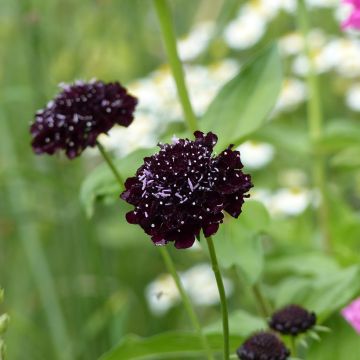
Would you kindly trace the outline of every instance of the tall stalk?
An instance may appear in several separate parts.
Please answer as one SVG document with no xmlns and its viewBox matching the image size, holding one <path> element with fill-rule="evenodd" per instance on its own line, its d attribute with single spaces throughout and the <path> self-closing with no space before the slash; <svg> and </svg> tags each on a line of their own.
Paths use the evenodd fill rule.
<svg viewBox="0 0 360 360">
<path fill-rule="evenodd" d="M 179 97 L 188 127 L 192 131 L 197 130 L 197 120 L 193 110 L 185 82 L 184 72 L 182 66 L 177 50 L 175 33 L 173 28 L 169 6 L 166 0 L 154 0 L 155 7 L 157 14 L 164 42 L 168 58 L 177 87 Z M 230 355 L 229 342 L 229 335 L 228 312 L 225 291 L 216 256 L 215 248 L 211 237 L 206 239 L 214 272 L 220 297 L 222 314 L 224 345 L 224 360 L 228 360 Z"/>
<path fill-rule="evenodd" d="M 309 46 L 308 39 L 310 28 L 309 14 L 306 5 L 305 0 L 298 0 L 298 17 L 299 27 L 305 40 L 305 53 L 308 59 L 309 67 L 307 77 L 307 84 L 309 92 L 309 99 L 307 105 L 307 113 L 309 129 L 309 135 L 312 145 L 313 152 L 316 147 L 317 142 L 321 139 L 323 132 L 323 115 L 320 94 L 320 88 L 318 78 L 315 72 L 314 64 Z M 321 198 L 318 212 L 318 216 L 321 232 L 323 249 L 327 252 L 331 252 L 332 245 L 331 240 L 329 213 L 329 211 L 326 183 L 326 175 L 325 160 L 323 155 L 315 153 L 313 159 L 312 174 L 313 178 L 313 182 L 320 192 Z"/>
<path fill-rule="evenodd" d="M 166 51 L 178 92 L 179 99 L 181 103 L 186 121 L 190 130 L 193 132 L 197 130 L 197 120 L 192 107 L 186 85 L 183 68 L 178 54 L 176 42 L 176 37 L 173 28 L 169 6 L 166 0 L 154 0 L 156 10 L 163 38 Z"/>
<path fill-rule="evenodd" d="M 228 310 L 225 290 L 221 274 L 219 269 L 218 262 L 215 249 L 212 238 L 206 238 L 210 256 L 212 264 L 212 268 L 215 276 L 219 293 L 221 303 L 222 317 L 223 328 L 224 344 L 224 360 L 228 360 L 230 355 L 229 336 Z"/>
</svg>

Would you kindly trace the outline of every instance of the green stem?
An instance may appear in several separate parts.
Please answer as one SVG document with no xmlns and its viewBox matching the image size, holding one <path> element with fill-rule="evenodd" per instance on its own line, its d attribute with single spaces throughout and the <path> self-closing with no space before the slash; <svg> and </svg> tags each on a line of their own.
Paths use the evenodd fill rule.
<svg viewBox="0 0 360 360">
<path fill-rule="evenodd" d="M 160 251 L 164 260 L 167 269 L 172 276 L 174 280 L 178 290 L 180 294 L 185 308 L 191 321 L 199 336 L 203 345 L 205 351 L 209 360 L 213 360 L 213 356 L 207 340 L 204 334 L 203 334 L 201 326 L 189 298 L 186 293 L 182 285 L 174 264 L 167 249 L 164 247 L 160 247 Z M 125 189 L 124 188 L 124 182 L 120 174 L 109 155 L 101 144 L 97 141 L 97 145 L 101 154 L 114 175 L 120 186 L 121 190 Z"/>
<path fill-rule="evenodd" d="M 297 351 L 296 338 L 295 336 L 291 336 L 290 338 L 291 356 L 292 357 L 296 358 L 297 356 Z"/>
<path fill-rule="evenodd" d="M 211 237 L 206 238 L 210 256 L 212 264 L 213 271 L 215 276 L 218 288 L 221 303 L 222 319 L 223 324 L 224 346 L 224 360 L 229 360 L 230 353 L 229 338 L 229 332 L 228 311 L 225 290 L 221 274 L 219 268 L 215 249 L 213 241 Z"/>
<path fill-rule="evenodd" d="M 197 131 L 197 120 L 191 105 L 185 81 L 184 71 L 177 51 L 176 39 L 171 18 L 171 14 L 169 6 L 166 0 L 154 0 L 155 7 L 159 21 L 160 26 L 168 58 L 176 85 L 178 94 L 183 110 L 185 118 L 191 131 Z"/>
<path fill-rule="evenodd" d="M 258 304 L 261 309 L 262 312 L 264 317 L 267 318 L 270 316 L 270 313 L 268 308 L 268 304 L 263 295 L 259 284 L 255 284 L 252 286 L 252 290 Z"/>
<path fill-rule="evenodd" d="M 102 156 L 107 164 L 114 175 L 122 190 L 124 189 L 124 181 L 122 177 L 114 164 L 111 158 L 101 143 L 97 141 L 96 143 L 99 150 Z"/>
<path fill-rule="evenodd" d="M 309 91 L 308 112 L 309 135 L 312 145 L 313 150 L 321 138 L 323 133 L 323 115 L 320 96 L 320 88 L 318 78 L 315 71 L 314 64 L 308 42 L 308 38 L 310 27 L 309 14 L 304 0 L 299 0 L 298 5 L 298 10 L 299 26 L 303 35 L 305 43 L 305 53 L 309 62 L 309 69 L 307 77 L 307 83 Z M 322 154 L 314 154 L 313 161 L 313 179 L 315 186 L 319 189 L 321 196 L 321 201 L 319 206 L 318 215 L 319 222 L 322 235 L 322 245 L 325 251 L 330 252 L 331 250 L 331 238 L 330 227 L 329 210 L 326 186 L 326 171 L 324 158 Z"/>
<path fill-rule="evenodd" d="M 182 301 L 190 319 L 200 338 L 203 346 L 207 354 L 208 359 L 214 359 L 206 337 L 203 333 L 202 328 L 196 314 L 193 306 L 182 284 L 173 262 L 167 249 L 163 246 L 160 247 L 160 252 L 162 256 L 168 270 L 172 276 L 174 280 L 181 297 Z"/>
</svg>

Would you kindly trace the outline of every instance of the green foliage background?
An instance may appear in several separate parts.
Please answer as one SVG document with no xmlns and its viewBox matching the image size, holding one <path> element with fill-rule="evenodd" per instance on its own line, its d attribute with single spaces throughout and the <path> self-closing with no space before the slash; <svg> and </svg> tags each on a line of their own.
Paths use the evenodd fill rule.
<svg viewBox="0 0 360 360">
<path fill-rule="evenodd" d="M 130 333 L 146 338 L 166 331 L 189 330 L 187 316 L 179 305 L 162 317 L 155 317 L 150 313 L 144 297 L 144 287 L 165 269 L 159 254 L 140 230 L 125 223 L 124 216 L 127 206 L 116 199 L 117 193 L 113 183 L 93 173 L 101 179 L 90 185 L 87 194 L 82 183 L 98 164 L 96 159 L 83 157 L 70 162 L 61 156 L 36 158 L 30 150 L 28 127 L 35 111 L 43 106 L 53 95 L 59 82 L 93 78 L 108 80 L 118 79 L 125 84 L 133 79 L 144 76 L 166 61 L 152 3 L 144 0 L 84 0 L 75 2 L 67 0 L 0 0 L 0 275 L 0 285 L 6 289 L 5 303 L 0 308 L 11 315 L 11 325 L 5 338 L 10 359 L 95 359 L 121 341 L 125 341 L 124 351 L 136 341 L 133 337 L 124 337 Z M 311 347 L 308 359 L 360 359 L 359 337 L 339 315 L 339 309 L 360 294 L 359 268 L 360 252 L 360 176 L 358 159 L 360 134 L 358 119 L 336 100 L 336 95 L 329 90 L 330 75 L 321 78 L 322 99 L 326 107 L 326 126 L 324 135 L 315 150 L 325 153 L 333 253 L 323 254 L 320 243 L 320 231 L 315 210 L 310 208 L 297 217 L 269 220 L 259 204 L 251 204 L 241 223 L 230 222 L 218 236 L 217 246 L 226 274 L 236 280 L 235 294 L 230 300 L 232 315 L 232 332 L 238 341 L 259 326 L 259 312 L 254 301 L 252 286 L 260 281 L 267 297 L 276 307 L 295 301 L 317 311 L 320 317 L 333 331 Z M 253 177 L 256 186 L 266 186 L 276 189 L 281 183 L 281 169 L 300 168 L 310 175 L 313 159 L 308 137 L 305 105 L 297 111 L 265 126 L 250 135 L 251 139 L 269 141 L 277 150 L 276 160 L 266 169 L 254 172 Z M 214 0 L 194 1 L 172 0 L 177 35 L 186 34 L 193 24 L 202 19 L 218 19 L 219 26 L 234 14 L 239 2 Z M 250 108 L 248 117 L 253 120 L 255 107 L 251 110 L 250 99 L 264 112 L 259 119 L 260 125 L 269 108 L 267 89 L 249 95 L 240 85 L 239 94 L 254 96 L 240 106 Z M 205 252 L 175 251 L 169 247 L 180 271 L 208 258 Z M 219 314 L 217 306 L 198 310 L 202 322 L 216 333 Z M 278 25 L 273 27 L 259 48 L 269 44 L 282 29 L 293 29 L 296 24 L 281 18 Z M 226 56 L 226 51 L 215 41 L 201 60 L 205 63 Z M 106 201 L 98 204 L 92 219 L 88 219 L 79 199 L 81 186 L 83 203 L 88 201 L 87 210 L 97 196 Z M 210 112 L 203 119 L 205 129 L 211 123 L 220 135 L 233 134 L 232 126 L 223 131 Z M 255 55 L 246 51 L 235 55 L 243 61 Z M 230 98 L 225 96 L 221 101 L 233 109 Z M 227 233 L 234 234 L 235 244 L 229 243 Z M 197 345 L 190 334 L 188 342 L 196 349 Z M 330 21 L 323 26 L 333 30 L 334 24 Z M 131 359 L 121 355 L 107 359 Z M 235 140 L 249 134 L 243 130 Z M 212 335 L 214 344 L 220 343 L 216 335 Z M 234 247 L 240 256 L 234 259 Z M 134 163 L 130 158 L 128 172 Z M 213 114 L 220 109 L 214 104 Z M 164 343 L 172 343 L 166 337 Z"/>
</svg>

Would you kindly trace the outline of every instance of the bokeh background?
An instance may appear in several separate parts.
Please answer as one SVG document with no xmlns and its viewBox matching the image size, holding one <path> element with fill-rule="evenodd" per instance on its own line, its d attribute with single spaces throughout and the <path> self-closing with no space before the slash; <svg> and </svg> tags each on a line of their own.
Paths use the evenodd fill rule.
<svg viewBox="0 0 360 360">
<path fill-rule="evenodd" d="M 149 336 L 167 330 L 189 328 L 188 322 L 159 254 L 142 232 L 124 221 L 125 206 L 113 195 L 98 202 L 92 219 L 88 218 L 79 194 L 84 180 L 101 161 L 98 152 L 90 150 L 80 158 L 70 161 L 63 156 L 34 156 L 30 146 L 29 126 L 36 110 L 43 107 L 56 92 L 58 83 L 83 79 L 120 80 L 140 99 L 137 120 L 127 129 L 115 129 L 100 141 L 117 157 L 125 156 L 140 147 L 152 147 L 159 141 L 183 130 L 182 115 L 164 52 L 152 2 L 143 0 L 84 0 L 75 2 L 67 0 L 0 0 L 0 284 L 5 290 L 5 302 L 0 308 L 11 315 L 11 325 L 5 338 L 10 359 L 95 359 L 118 342 L 127 333 Z M 188 84 L 196 112 L 200 116 L 222 85 L 234 76 L 248 59 L 274 40 L 278 41 L 284 65 L 283 90 L 266 126 L 240 147 L 246 170 L 252 173 L 255 186 L 252 196 L 264 204 L 271 216 L 271 222 L 262 238 L 265 247 L 266 263 L 262 287 L 268 298 L 275 305 L 299 298 L 304 281 L 358 264 L 360 259 L 360 147 L 360 43 L 357 33 L 342 33 L 338 25 L 346 11 L 334 0 L 307 0 L 313 25 L 308 40 L 320 84 L 325 123 L 324 137 L 318 148 L 325 154 L 326 184 L 329 212 L 328 229 L 331 234 L 332 254 L 324 255 L 321 231 L 317 215 L 321 194 L 312 181 L 312 160 L 306 116 L 308 92 L 305 78 L 309 67 L 304 51 L 304 39 L 297 30 L 296 1 L 171 0 L 181 59 L 185 62 Z M 209 325 L 218 318 L 218 301 L 206 254 L 200 246 L 192 250 L 172 252 L 192 299 L 198 306 L 202 321 Z M 238 271 L 230 268 L 226 273 L 228 295 L 231 309 L 244 308 L 251 314 L 257 314 L 253 291 Z M 327 316 L 327 325 L 336 325 L 336 336 L 342 336 L 356 358 L 360 358 L 359 341 L 351 327 L 332 309 Z M 350 298 L 359 293 L 358 271 L 343 279 Z M 345 358 L 333 346 L 333 334 L 325 336 L 322 343 L 337 360 Z"/>
</svg>

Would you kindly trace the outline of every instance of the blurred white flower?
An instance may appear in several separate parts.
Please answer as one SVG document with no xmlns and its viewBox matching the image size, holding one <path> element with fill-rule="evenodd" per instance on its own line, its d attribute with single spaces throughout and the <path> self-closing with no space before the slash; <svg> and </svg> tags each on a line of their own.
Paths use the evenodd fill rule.
<svg viewBox="0 0 360 360">
<path fill-rule="evenodd" d="M 274 15 L 277 15 L 280 11 L 284 11 L 288 13 L 293 13 L 296 11 L 297 7 L 297 1 L 295 0 L 271 0 L 273 1 L 265 0 L 261 0 L 263 6 L 266 6 L 271 8 Z"/>
<path fill-rule="evenodd" d="M 150 114 L 157 118 L 159 122 L 166 124 L 171 121 L 178 121 L 182 119 L 183 115 L 180 103 L 179 104 L 175 83 L 170 70 L 168 66 L 163 66 L 150 74 L 145 78 L 135 81 L 129 85 L 129 91 L 139 98 L 138 111 Z M 186 65 L 184 68 L 188 88 L 194 109 L 197 115 L 202 115 L 220 88 L 235 75 L 239 68 L 237 62 L 231 59 L 225 59 L 206 67 L 198 65 Z"/>
<path fill-rule="evenodd" d="M 307 96 L 307 90 L 306 86 L 304 82 L 296 78 L 287 78 L 283 83 L 282 89 L 279 97 L 273 111 L 273 115 L 286 111 L 290 111 L 294 110 L 297 106 L 305 101 Z"/>
<path fill-rule="evenodd" d="M 261 12 L 256 11 L 249 7 L 244 7 L 237 18 L 229 23 L 224 32 L 224 38 L 226 43 L 232 48 L 241 50 L 242 49 L 246 49 L 251 47 L 257 43 L 261 39 L 265 32 L 266 28 L 266 20 Z"/>
<path fill-rule="evenodd" d="M 208 263 L 203 263 L 195 266 L 183 273 L 179 274 L 181 280 L 185 290 L 190 297 L 192 302 L 197 305 L 210 306 L 219 303 L 220 301 L 215 277 L 211 267 Z M 145 288 L 145 296 L 150 309 L 154 314 L 159 316 L 163 315 L 174 306 L 180 302 L 181 298 L 175 283 L 170 274 L 161 274 Z M 230 279 L 223 277 L 223 279 L 226 295 L 228 297 L 233 293 L 233 285 Z"/>
<path fill-rule="evenodd" d="M 183 274 L 184 287 L 194 303 L 198 305 L 209 306 L 216 304 L 220 302 L 218 290 L 214 274 L 211 267 L 208 263 L 203 263 L 195 266 L 190 269 Z M 233 286 L 232 281 L 223 276 L 223 279 L 226 295 L 228 297 L 232 294 L 233 290 Z"/>
<path fill-rule="evenodd" d="M 265 207 L 269 209 L 271 205 L 272 195 L 271 191 L 269 189 L 261 188 L 254 188 L 250 190 L 250 198 L 254 200 L 256 200 L 264 204 Z"/>
<path fill-rule="evenodd" d="M 333 68 L 341 75 L 345 77 L 351 78 L 355 77 L 360 76 L 360 42 L 358 39 L 344 38 L 337 38 L 329 42 L 325 47 L 323 51 L 326 58 L 330 60 Z"/>
<path fill-rule="evenodd" d="M 298 54 L 303 51 L 304 47 L 304 39 L 302 35 L 297 32 L 292 32 L 280 38 L 279 43 L 280 49 L 283 54 L 287 56 L 294 55 Z"/>
<path fill-rule="evenodd" d="M 280 172 L 279 177 L 279 183 L 284 186 L 292 188 L 301 188 L 305 186 L 308 182 L 308 177 L 306 173 L 301 169 L 291 168 L 293 169 L 286 169 Z"/>
<path fill-rule="evenodd" d="M 360 85 L 359 83 L 352 86 L 347 90 L 346 95 L 346 103 L 351 110 L 355 111 L 360 112 Z"/>
<path fill-rule="evenodd" d="M 239 150 L 241 155 L 241 159 L 244 166 L 254 169 L 259 169 L 265 166 L 272 161 L 275 152 L 274 148 L 271 144 L 251 141 L 247 141 L 238 147 L 237 150 Z"/>
<path fill-rule="evenodd" d="M 179 40 L 177 44 L 180 58 L 184 61 L 190 61 L 194 59 L 200 55 L 207 47 L 211 38 L 212 32 L 214 28 L 214 24 L 211 22 L 204 22 L 196 25 L 190 33 L 185 37 Z"/>
<path fill-rule="evenodd" d="M 146 287 L 145 291 L 145 295 L 150 309 L 154 314 L 160 316 L 164 314 L 171 308 L 177 304 L 180 300 L 180 295 L 178 291 L 175 283 L 171 275 L 167 274 L 163 274 L 158 277 Z"/>
<path fill-rule="evenodd" d="M 116 126 L 111 129 L 107 135 L 103 134 L 99 136 L 99 140 L 107 150 L 114 152 L 117 156 L 122 157 L 135 150 L 141 148 L 147 148 L 155 146 L 157 142 L 156 130 L 160 130 L 160 125 L 155 117 L 150 114 L 145 114 L 141 112 L 136 112 L 136 120 L 127 128 Z"/>
<path fill-rule="evenodd" d="M 311 7 L 326 8 L 335 7 L 339 5 L 339 0 L 306 0 L 307 4 Z"/>
<path fill-rule="evenodd" d="M 272 214 L 277 215 L 286 215 L 293 216 L 301 214 L 308 207 L 311 202 L 312 196 L 312 192 L 307 189 L 303 188 L 281 188 L 274 193 L 271 200 L 269 210 Z"/>
</svg>

